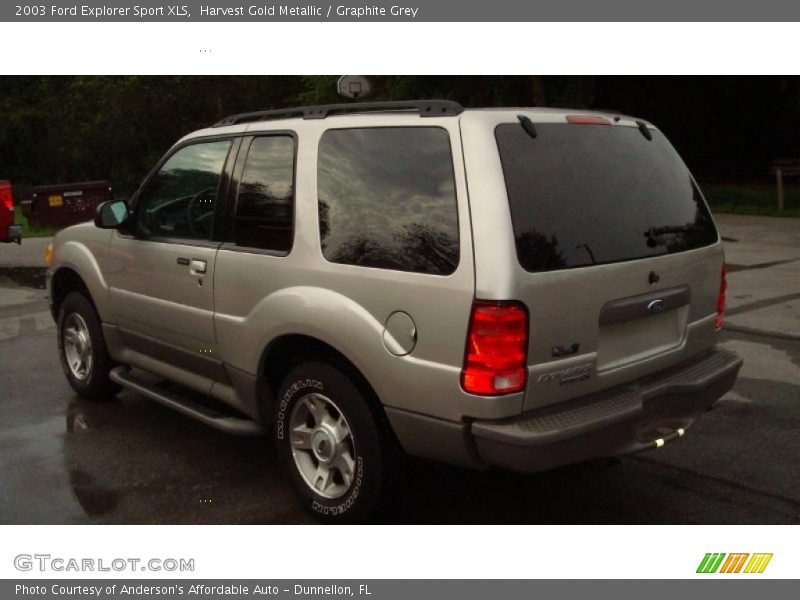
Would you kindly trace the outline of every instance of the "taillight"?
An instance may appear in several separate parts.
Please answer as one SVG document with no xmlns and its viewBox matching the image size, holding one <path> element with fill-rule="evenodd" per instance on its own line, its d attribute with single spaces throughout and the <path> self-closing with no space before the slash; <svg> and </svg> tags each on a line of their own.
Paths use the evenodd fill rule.
<svg viewBox="0 0 800 600">
<path fill-rule="evenodd" d="M 612 125 L 611 121 L 603 117 L 590 115 L 567 115 L 566 118 L 567 122 L 571 124 L 578 124 L 601 125 L 609 126 Z"/>
<path fill-rule="evenodd" d="M 514 302 L 497 302 L 475 301 L 472 306 L 464 364 L 461 376 L 462 387 L 466 392 L 482 395 L 493 395 L 519 392 L 525 388 L 526 378 L 526 355 L 528 332 L 528 322 L 527 311 L 522 304 Z"/>
<path fill-rule="evenodd" d="M 721 278 L 716 310 L 717 313 L 715 326 L 717 330 L 723 329 L 723 320 L 726 301 L 727 281 L 727 266 L 723 265 L 721 273 Z"/>
<path fill-rule="evenodd" d="M 6 184 L 0 186 L 0 206 L 8 210 L 13 211 L 14 207 L 12 194 L 12 190 L 10 186 Z"/>
</svg>

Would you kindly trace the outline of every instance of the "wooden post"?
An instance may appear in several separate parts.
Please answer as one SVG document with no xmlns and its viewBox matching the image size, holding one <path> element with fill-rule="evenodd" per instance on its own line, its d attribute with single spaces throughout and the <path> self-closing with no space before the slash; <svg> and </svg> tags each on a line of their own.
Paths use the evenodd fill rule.
<svg viewBox="0 0 800 600">
<path fill-rule="evenodd" d="M 778 201 L 778 211 L 781 212 L 784 210 L 784 199 L 783 176 L 782 170 L 779 166 L 776 169 L 777 197 Z"/>
</svg>

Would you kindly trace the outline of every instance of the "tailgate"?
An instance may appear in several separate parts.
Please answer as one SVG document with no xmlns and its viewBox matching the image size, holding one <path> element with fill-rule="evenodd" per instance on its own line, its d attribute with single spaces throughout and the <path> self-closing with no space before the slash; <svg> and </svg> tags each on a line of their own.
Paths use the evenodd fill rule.
<svg viewBox="0 0 800 600">
<path fill-rule="evenodd" d="M 521 300 L 529 311 L 528 383 L 523 409 L 530 409 L 605 389 L 673 365 L 715 345 L 716 306 L 724 257 L 717 231 L 700 191 L 677 152 L 656 128 L 630 118 L 523 110 L 463 117 L 462 123 L 475 243 L 477 298 Z"/>
<path fill-rule="evenodd" d="M 644 376 L 691 357 L 714 345 L 716 339 L 715 322 L 720 273 L 723 262 L 721 246 L 715 246 L 673 255 L 561 272 L 534 274 L 518 288 L 518 296 L 528 306 L 530 323 L 528 358 L 529 373 L 525 410 L 594 392 Z M 651 273 L 657 274 L 658 282 L 650 285 Z"/>
</svg>

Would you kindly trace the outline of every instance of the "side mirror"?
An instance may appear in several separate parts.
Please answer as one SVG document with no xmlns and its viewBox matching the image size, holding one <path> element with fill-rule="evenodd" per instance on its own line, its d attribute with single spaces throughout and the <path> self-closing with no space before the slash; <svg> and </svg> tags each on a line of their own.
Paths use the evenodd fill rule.
<svg viewBox="0 0 800 600">
<path fill-rule="evenodd" d="M 102 229 L 117 229 L 127 220 L 128 214 L 128 208 L 126 202 L 121 200 L 107 201 L 98 205 L 96 209 L 94 221 L 95 226 Z"/>
</svg>

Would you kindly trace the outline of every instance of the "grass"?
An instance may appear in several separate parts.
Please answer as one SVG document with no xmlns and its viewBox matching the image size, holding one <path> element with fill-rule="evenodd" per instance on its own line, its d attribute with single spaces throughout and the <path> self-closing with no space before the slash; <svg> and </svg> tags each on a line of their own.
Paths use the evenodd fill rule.
<svg viewBox="0 0 800 600">
<path fill-rule="evenodd" d="M 31 226 L 18 205 L 15 209 L 15 223 L 22 225 L 22 231 L 23 241 L 25 238 L 46 237 L 52 236 L 59 230 L 54 228 L 43 228 Z"/>
<path fill-rule="evenodd" d="M 703 193 L 714 212 L 750 215 L 759 215 L 800 218 L 800 183 L 795 179 L 784 179 L 784 189 L 785 207 L 783 211 L 779 211 L 777 207 L 777 193 L 775 184 L 700 184 Z"/>
</svg>

